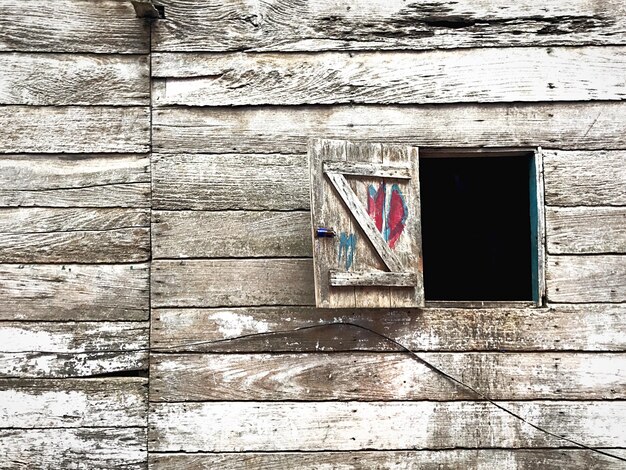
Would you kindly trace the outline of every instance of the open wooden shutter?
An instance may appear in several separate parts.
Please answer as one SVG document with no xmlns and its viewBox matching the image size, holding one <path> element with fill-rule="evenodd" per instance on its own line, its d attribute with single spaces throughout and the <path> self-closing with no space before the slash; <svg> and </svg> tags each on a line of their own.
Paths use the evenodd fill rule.
<svg viewBox="0 0 626 470">
<path fill-rule="evenodd" d="M 424 304 L 421 246 L 419 184 L 418 169 L 418 148 L 406 146 L 317 139 L 310 142 L 309 149 L 311 180 L 311 203 L 316 302 L 318 307 L 341 308 L 359 307 L 376 308 L 403 307 L 418 307 Z"/>
</svg>

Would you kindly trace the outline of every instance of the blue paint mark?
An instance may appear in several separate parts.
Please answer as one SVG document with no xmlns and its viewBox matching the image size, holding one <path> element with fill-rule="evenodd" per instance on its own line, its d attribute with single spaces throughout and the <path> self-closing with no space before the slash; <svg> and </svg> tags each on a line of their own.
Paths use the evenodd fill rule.
<svg viewBox="0 0 626 470">
<path fill-rule="evenodd" d="M 353 233 L 348 235 L 346 232 L 341 232 L 339 238 L 339 244 L 338 263 L 341 263 L 342 257 L 345 258 L 345 266 L 346 272 L 352 266 L 355 252 L 357 239 L 356 234 Z"/>
</svg>

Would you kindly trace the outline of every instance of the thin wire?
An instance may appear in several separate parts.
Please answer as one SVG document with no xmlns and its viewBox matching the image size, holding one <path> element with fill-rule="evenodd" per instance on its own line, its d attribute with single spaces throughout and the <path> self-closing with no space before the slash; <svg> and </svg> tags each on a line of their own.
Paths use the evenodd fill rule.
<svg viewBox="0 0 626 470">
<path fill-rule="evenodd" d="M 483 400 L 489 403 L 498 409 L 510 415 L 537 430 L 552 437 L 566 441 L 578 447 L 625 462 L 626 458 L 598 449 L 564 436 L 559 435 L 529 421 L 520 415 L 498 403 L 480 391 L 449 374 L 426 360 L 399 342 L 370 328 L 351 322 L 332 322 L 322 324 L 310 325 L 287 330 L 277 330 L 269 332 L 252 333 L 223 339 L 192 342 L 154 348 L 138 348 L 122 350 L 87 350 L 74 353 L 64 353 L 45 351 L 20 351 L 20 353 L 59 354 L 57 355 L 72 354 L 138 352 L 159 352 L 165 350 L 232 342 L 243 339 L 263 337 L 270 337 L 333 326 L 346 326 L 362 330 L 374 335 L 391 344 L 427 368 L 451 382 L 464 388 Z"/>
</svg>

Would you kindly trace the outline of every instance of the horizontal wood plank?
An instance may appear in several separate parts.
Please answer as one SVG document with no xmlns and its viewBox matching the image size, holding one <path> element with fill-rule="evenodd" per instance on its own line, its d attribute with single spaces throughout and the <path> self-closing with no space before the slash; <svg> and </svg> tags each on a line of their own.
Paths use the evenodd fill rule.
<svg viewBox="0 0 626 470">
<path fill-rule="evenodd" d="M 263 211 L 154 211 L 152 230 L 152 258 L 233 257 L 312 257 L 312 250 L 310 226 L 310 213 L 306 211 L 273 212 Z"/>
<path fill-rule="evenodd" d="M 487 402 L 324 402 L 294 403 L 251 402 L 155 403 L 150 408 L 149 451 L 221 451 L 360 450 L 440 449 L 454 447 L 485 447 L 504 448 L 531 447 L 559 447 L 571 444 L 538 431 Z M 592 402 L 534 401 L 530 402 L 499 402 L 505 407 L 541 427 L 595 447 L 623 447 L 626 443 L 623 421 L 626 417 L 626 401 Z"/>
<path fill-rule="evenodd" d="M 34 378 L 79 377 L 108 373 L 148 369 L 148 324 L 144 322 L 44 322 L 40 323 L 28 322 L 0 322 L 0 377 Z"/>
<path fill-rule="evenodd" d="M 130 2 L 125 0 L 100 0 L 96 2 L 81 0 L 53 0 L 46 2 L 15 0 L 4 0 L 3 5 L 3 14 L 0 20 L 0 29 L 3 33 L 0 43 L 0 51 L 85 52 L 108 53 L 149 53 L 150 23 L 137 18 Z"/>
<path fill-rule="evenodd" d="M 411 179 L 412 174 L 410 166 L 405 165 L 390 165 L 366 163 L 362 163 L 350 161 L 341 162 L 333 161 L 324 161 L 322 167 L 324 172 L 341 173 L 342 175 L 371 176 L 383 178 L 406 179 Z"/>
<path fill-rule="evenodd" d="M 436 373 L 406 353 L 354 353 L 254 354 L 156 354 L 151 357 L 151 401 L 251 400 L 266 401 L 292 400 L 296 401 L 337 400 L 379 401 L 396 400 L 466 400 L 481 399 L 476 394 Z M 421 353 L 420 358 L 467 384 L 492 399 L 501 400 L 556 399 L 569 400 L 626 399 L 626 354 L 570 353 Z"/>
<path fill-rule="evenodd" d="M 145 426 L 147 417 L 147 379 L 139 378 L 106 378 L 108 379 L 18 380 L 0 380 L 0 399 L 2 403 L 0 410 L 0 428 L 52 428 L 89 426 L 96 427 Z"/>
<path fill-rule="evenodd" d="M 150 215 L 148 209 L 116 209 L 10 208 L 0 210 L 0 262 L 8 263 L 51 262 L 78 262 L 85 263 L 130 262 L 146 261 L 150 255 Z"/>
<path fill-rule="evenodd" d="M 153 207 L 157 209 L 194 209 L 217 210 L 240 209 L 262 209 L 287 210 L 308 208 L 310 204 L 308 167 L 307 158 L 303 155 L 200 155 L 196 154 L 162 155 L 153 155 Z"/>
<path fill-rule="evenodd" d="M 259 470 L 295 469 L 304 470 L 349 470 L 357 468 L 363 470 L 378 470 L 382 469 L 405 470 L 421 469 L 427 470 L 480 469 L 517 470 L 561 470 L 565 468 L 572 470 L 587 470 L 591 468 L 600 468 L 606 470 L 622 470 L 623 462 L 588 450 L 568 449 L 455 449 L 445 450 L 331 452 L 232 453 L 201 453 L 189 454 L 151 453 L 149 457 L 150 468 L 154 470 L 207 470 L 217 468 L 227 468 L 231 470 L 247 470 L 251 468 Z M 623 451 L 616 449 L 606 449 L 609 453 L 621 455 Z"/>
<path fill-rule="evenodd" d="M 153 75 L 160 78 L 153 82 L 154 104 L 158 106 L 184 105 L 197 106 L 336 104 L 343 103 L 427 104 L 469 102 L 516 102 L 618 100 L 626 99 L 626 48 L 617 46 L 580 48 L 493 48 L 413 53 L 399 52 L 388 53 L 372 52 L 300 54 L 157 54 L 153 57 Z"/>
<path fill-rule="evenodd" d="M 292 209 L 306 209 L 310 207 L 309 194 L 308 163 L 305 155 L 250 154 L 246 155 L 229 154 L 225 155 L 181 154 L 172 155 L 154 154 L 154 206 L 166 209 L 226 210 L 231 209 L 271 210 Z M 626 184 L 626 153 L 622 151 L 543 151 L 544 157 L 546 201 L 550 205 L 570 206 L 583 205 L 626 205 L 626 200 L 623 189 Z"/>
<path fill-rule="evenodd" d="M 438 147 L 501 147 L 538 146 L 568 149 L 620 149 L 626 147 L 623 137 L 625 130 L 626 102 L 605 102 L 601 103 L 503 104 L 480 105 L 414 106 L 337 105 L 329 106 L 227 108 L 160 108 L 153 111 L 153 142 L 155 151 L 167 153 L 274 153 L 305 153 L 308 140 L 315 137 L 358 140 Z"/>
<path fill-rule="evenodd" d="M 94 207 L 150 207 L 150 158 L 146 155 L 4 155 L 0 157 L 0 206 Z"/>
<path fill-rule="evenodd" d="M 405 287 L 414 287 L 417 283 L 417 275 L 413 272 L 399 272 L 377 271 L 351 272 L 341 272 L 331 270 L 329 284 L 332 286 L 382 286 Z"/>
<path fill-rule="evenodd" d="M 408 4 L 400 0 L 389 0 L 384 2 L 323 0 L 304 5 L 296 1 L 273 0 L 257 4 L 239 0 L 223 1 L 215 5 L 204 5 L 192 0 L 160 0 L 165 7 L 166 20 L 157 22 L 152 36 L 153 50 L 173 51 L 274 50 L 294 50 L 421 49 L 523 45 L 624 44 L 626 8 L 619 0 L 604 1 L 600 3 L 581 0 L 571 0 L 547 4 L 538 0 L 522 0 L 513 4 L 501 1 L 484 2 L 473 0 L 458 3 L 450 0 L 424 4 Z"/>
<path fill-rule="evenodd" d="M 91 231 L 143 227 L 150 227 L 150 213 L 149 209 L 89 208 L 0 208 L 0 234 L 32 234 L 69 231 Z"/>
<path fill-rule="evenodd" d="M 368 328 L 387 336 L 410 349 L 420 351 L 548 351 L 568 350 L 591 351 L 626 351 L 626 337 L 622 333 L 626 327 L 626 305 L 590 304 L 586 305 L 553 305 L 548 308 L 523 308 L 467 309 L 459 308 L 407 310 L 379 310 L 355 309 L 349 310 L 319 309 L 307 307 L 187 309 L 157 309 L 152 311 L 151 332 L 151 344 L 153 349 L 165 352 L 188 351 L 239 352 L 291 351 L 391 351 L 396 347 L 373 334 L 347 325 L 322 326 L 338 322 L 348 322 Z M 273 336 L 263 335 L 236 340 L 231 338 L 277 331 Z M 310 328 L 299 332 L 291 331 L 297 328 Z"/>
<path fill-rule="evenodd" d="M 547 247 L 549 253 L 556 254 L 569 254 L 626 253 L 626 207 L 547 207 L 546 213 Z"/>
<path fill-rule="evenodd" d="M 626 152 L 622 151 L 583 152 L 577 151 L 565 152 L 544 151 L 545 200 L 547 205 L 570 206 L 593 206 L 626 205 Z"/>
<path fill-rule="evenodd" d="M 78 106 L 64 107 L 0 106 L 0 126 L 3 130 L 3 138 L 0 142 L 0 153 L 130 153 L 139 152 L 144 153 L 149 150 L 150 130 L 150 115 L 148 107 L 84 107 Z"/>
<path fill-rule="evenodd" d="M 5 264 L 0 266 L 0 320 L 125 320 L 144 320 L 148 319 L 149 293 L 148 273 L 150 268 L 147 264 L 125 265 L 28 265 Z"/>
<path fill-rule="evenodd" d="M 242 259 L 171 261 L 159 260 L 152 262 L 151 291 L 153 307 L 178 306 L 219 306 L 242 305 L 310 305 L 314 303 L 312 259 Z"/>
<path fill-rule="evenodd" d="M 149 105 L 150 85 L 148 56 L 127 56 L 60 54 L 36 54 L 0 53 L 0 67 L 3 71 L 0 81 L 0 104 L 25 105 Z"/>
<path fill-rule="evenodd" d="M 126 428 L 108 427 L 103 428 L 37 429 L 24 430 L 20 429 L 10 429 L 0 430 L 0 453 L 3 457 L 0 461 L 0 470 L 58 469 L 87 468 L 96 470 L 109 470 L 115 468 L 122 468 L 126 470 L 147 470 L 146 433 L 145 428 Z"/>
<path fill-rule="evenodd" d="M 546 275 L 547 297 L 549 301 L 556 302 L 626 302 L 626 255 L 604 255 L 584 256 L 564 255 L 562 256 L 548 256 Z"/>
</svg>

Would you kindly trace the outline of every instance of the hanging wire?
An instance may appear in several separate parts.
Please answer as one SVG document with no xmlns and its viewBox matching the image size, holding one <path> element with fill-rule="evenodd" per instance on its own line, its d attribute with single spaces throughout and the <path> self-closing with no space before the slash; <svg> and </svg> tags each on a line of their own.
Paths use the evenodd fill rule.
<svg viewBox="0 0 626 470">
<path fill-rule="evenodd" d="M 396 340 L 370 328 L 351 322 L 340 321 L 311 325 L 291 329 L 254 333 L 221 339 L 182 343 L 173 345 L 151 348 L 136 348 L 121 350 L 87 350 L 69 353 L 62 353 L 51 351 L 21 351 L 15 353 L 53 354 L 57 355 L 80 354 L 116 353 L 137 352 L 160 352 L 173 349 L 177 350 L 191 347 L 220 344 L 253 338 L 271 337 L 295 333 L 308 330 L 314 330 L 334 326 L 345 326 L 365 331 L 396 347 L 398 351 L 408 354 L 411 358 L 447 380 L 467 390 L 477 397 L 489 403 L 500 410 L 528 425 L 538 431 L 550 436 L 567 442 L 583 449 L 621 461 L 626 462 L 626 458 L 585 444 L 570 438 L 557 434 L 529 421 L 517 413 L 498 403 L 482 392 L 449 374 L 423 358 Z"/>
</svg>

